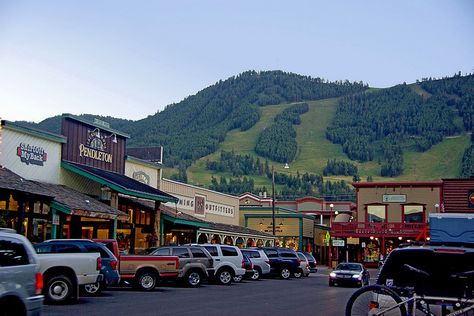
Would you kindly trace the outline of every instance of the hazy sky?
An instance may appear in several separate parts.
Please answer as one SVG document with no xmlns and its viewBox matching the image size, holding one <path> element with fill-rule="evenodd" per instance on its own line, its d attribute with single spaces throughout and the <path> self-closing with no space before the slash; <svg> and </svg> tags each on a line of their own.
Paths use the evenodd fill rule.
<svg viewBox="0 0 474 316">
<path fill-rule="evenodd" d="M 459 70 L 463 73 L 474 72 L 474 1 L 421 1 L 407 0 L 385 1 L 259 1 L 255 0 L 223 1 L 194 0 L 190 1 L 52 0 L 0 0 L 0 118 L 10 120 L 25 120 L 38 122 L 48 117 L 62 113 L 107 115 L 135 120 L 154 114 L 169 104 L 178 102 L 212 84 L 247 70 L 280 70 L 332 80 L 361 80 L 375 87 L 385 87 L 426 77 L 450 76 Z"/>
</svg>

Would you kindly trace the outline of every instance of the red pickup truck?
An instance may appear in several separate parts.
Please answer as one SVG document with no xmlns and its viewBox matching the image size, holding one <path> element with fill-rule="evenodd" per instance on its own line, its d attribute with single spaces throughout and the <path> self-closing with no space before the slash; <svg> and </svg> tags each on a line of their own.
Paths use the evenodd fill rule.
<svg viewBox="0 0 474 316">
<path fill-rule="evenodd" d="M 112 251 L 119 261 L 118 268 L 121 279 L 125 281 L 130 281 L 136 287 L 142 290 L 147 291 L 154 289 L 159 279 L 164 277 L 168 278 L 178 277 L 179 269 L 179 258 L 176 256 L 162 256 L 140 255 L 120 255 L 117 241 L 113 239 L 96 239 L 95 241 L 104 244 L 108 249 Z"/>
</svg>

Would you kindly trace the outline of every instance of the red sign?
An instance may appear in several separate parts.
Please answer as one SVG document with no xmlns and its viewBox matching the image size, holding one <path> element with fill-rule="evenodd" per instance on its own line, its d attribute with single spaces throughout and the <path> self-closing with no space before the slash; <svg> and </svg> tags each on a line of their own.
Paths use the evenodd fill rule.
<svg viewBox="0 0 474 316">
<path fill-rule="evenodd" d="M 26 165 L 32 164 L 40 166 L 43 166 L 44 162 L 46 162 L 47 158 L 47 154 L 42 147 L 30 145 L 31 144 L 20 143 L 19 147 L 17 147 L 17 156 L 19 156 L 22 162 L 28 164 Z"/>
</svg>

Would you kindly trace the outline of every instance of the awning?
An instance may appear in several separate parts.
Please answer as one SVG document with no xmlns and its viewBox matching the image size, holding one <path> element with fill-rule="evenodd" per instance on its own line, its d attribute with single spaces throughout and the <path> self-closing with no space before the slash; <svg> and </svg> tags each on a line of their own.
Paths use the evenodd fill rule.
<svg viewBox="0 0 474 316">
<path fill-rule="evenodd" d="M 40 187 L 54 195 L 54 201 L 51 202 L 50 206 L 65 214 L 86 217 L 105 219 L 128 220 L 129 216 L 125 213 L 84 194 L 63 185 L 50 184 L 41 182 L 31 181 Z"/>
<path fill-rule="evenodd" d="M 170 202 L 177 203 L 178 198 L 147 185 L 124 175 L 91 167 L 70 162 L 63 161 L 61 164 L 63 168 L 71 171 L 91 180 L 106 186 L 117 192 L 127 195 L 140 198 L 163 202 Z"/>
</svg>

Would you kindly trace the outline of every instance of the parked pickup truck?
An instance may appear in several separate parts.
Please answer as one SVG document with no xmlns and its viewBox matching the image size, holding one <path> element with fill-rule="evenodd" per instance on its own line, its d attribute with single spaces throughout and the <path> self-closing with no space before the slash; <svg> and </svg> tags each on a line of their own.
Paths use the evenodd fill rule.
<svg viewBox="0 0 474 316">
<path fill-rule="evenodd" d="M 112 239 L 97 239 L 93 241 L 103 243 L 110 250 L 111 250 L 118 259 L 119 263 L 119 272 L 122 281 L 130 281 L 137 288 L 145 291 L 149 291 L 154 289 L 157 283 L 160 278 L 177 278 L 179 273 L 179 258 L 176 256 L 163 256 L 141 255 L 120 255 L 118 247 L 117 241 Z"/>
<path fill-rule="evenodd" d="M 100 272 L 101 266 L 101 258 L 99 253 L 52 253 L 50 254 L 37 254 L 40 268 L 39 272 L 43 274 L 44 282 L 43 293 L 47 302 L 54 304 L 64 303 L 72 299 L 78 300 L 79 296 L 79 286 L 90 284 L 102 281 L 103 276 Z"/>
</svg>

